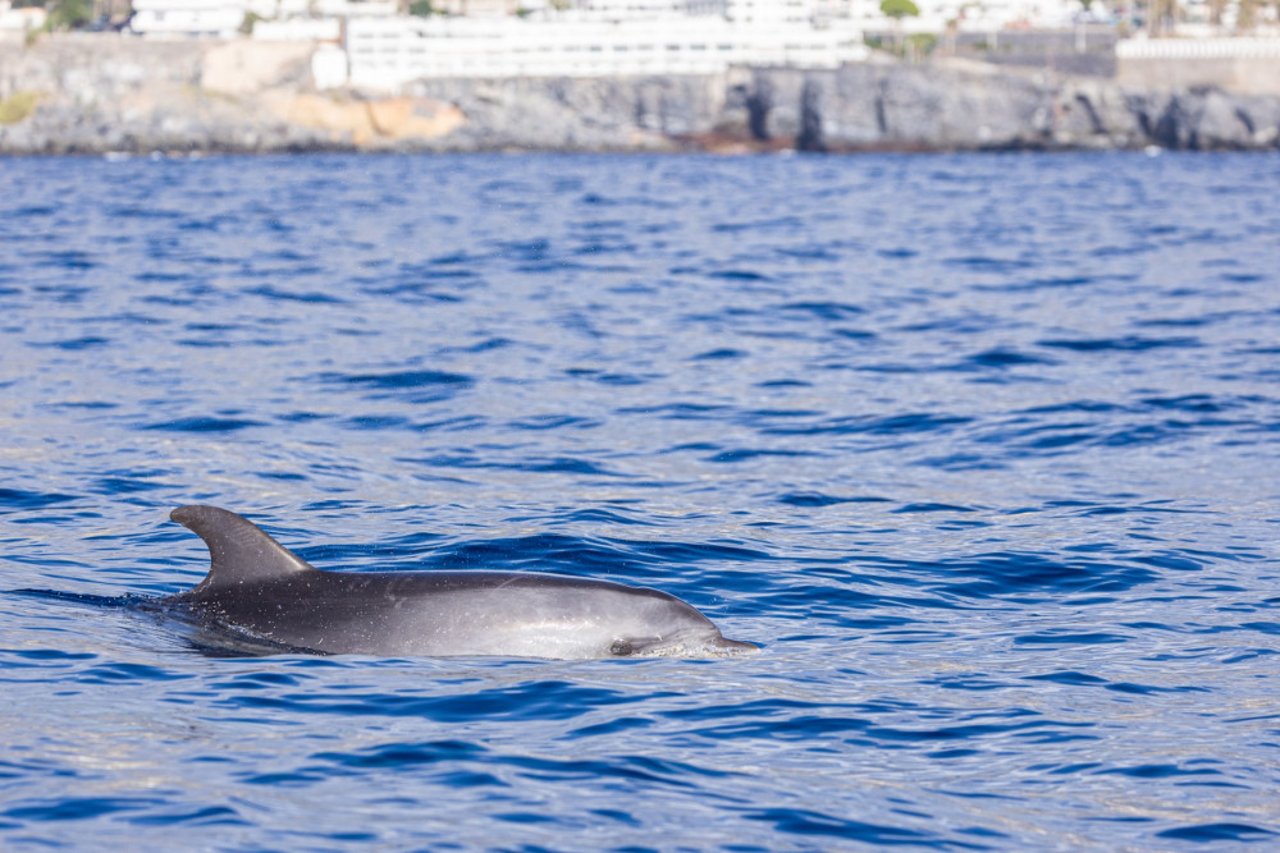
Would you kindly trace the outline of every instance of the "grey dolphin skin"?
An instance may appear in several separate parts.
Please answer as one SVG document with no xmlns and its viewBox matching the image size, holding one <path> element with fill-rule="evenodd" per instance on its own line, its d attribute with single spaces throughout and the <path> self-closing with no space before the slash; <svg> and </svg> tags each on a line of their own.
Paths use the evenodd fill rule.
<svg viewBox="0 0 1280 853">
<path fill-rule="evenodd" d="M 390 656 L 495 656 L 564 659 L 586 659 L 631 656 L 721 657 L 755 651 L 755 645 L 724 638 L 713 623 L 690 605 L 667 593 L 602 581 L 544 574 L 478 571 L 343 573 L 318 570 L 276 542 L 253 523 L 235 513 L 212 506 L 182 506 L 169 516 L 202 537 L 210 552 L 212 568 L 196 588 L 164 600 L 221 629 L 284 648 L 321 653 Z"/>
</svg>

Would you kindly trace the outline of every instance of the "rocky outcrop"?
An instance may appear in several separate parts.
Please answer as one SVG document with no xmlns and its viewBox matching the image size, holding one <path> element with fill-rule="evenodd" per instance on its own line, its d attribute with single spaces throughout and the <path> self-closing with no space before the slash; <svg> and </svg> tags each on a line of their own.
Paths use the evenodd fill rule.
<svg viewBox="0 0 1280 853">
<path fill-rule="evenodd" d="M 887 61 L 850 65 L 837 70 L 737 69 L 725 74 L 647 78 L 462 80 L 422 81 L 395 97 L 311 90 L 306 48 L 256 43 L 159 43 L 105 35 L 44 38 L 31 47 L 0 50 L 0 153 L 346 150 L 433 151 L 517 150 L 742 151 L 793 148 L 810 151 L 1141 148 L 1280 150 L 1280 97 L 1228 93 L 1218 89 L 1133 90 L 1104 79 L 1012 70 L 975 62 L 904 64 Z"/>
<path fill-rule="evenodd" d="M 724 77 L 717 75 L 639 78 L 464 80 L 423 81 L 410 88 L 413 95 L 427 101 L 453 104 L 466 116 L 466 122 L 450 135 L 426 143 L 431 148 L 454 150 L 531 149 L 554 150 L 662 150 L 689 145 L 716 130 L 725 107 L 726 89 Z"/>
<path fill-rule="evenodd" d="M 794 139 L 800 149 L 831 151 L 883 150 L 1122 149 L 1157 145 L 1169 149 L 1220 150 L 1275 149 L 1280 135 L 1280 98 L 1228 94 L 1215 88 L 1180 91 L 1131 91 L 1097 78 L 1056 76 L 1041 72 L 1013 73 L 970 62 L 926 65 L 853 65 L 831 72 L 758 71 L 742 99 L 756 104 L 753 124 L 760 139 Z"/>
</svg>

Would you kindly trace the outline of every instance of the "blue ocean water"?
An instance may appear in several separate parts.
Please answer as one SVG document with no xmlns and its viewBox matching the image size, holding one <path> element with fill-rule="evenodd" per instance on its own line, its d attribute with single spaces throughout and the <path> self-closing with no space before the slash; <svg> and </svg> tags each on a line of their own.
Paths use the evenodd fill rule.
<svg viewBox="0 0 1280 853">
<path fill-rule="evenodd" d="M 811 158 L 532 156 L 0 160 L 0 627 L 0 847 L 283 850 L 470 848 L 585 850 L 706 848 L 1189 849 L 1230 842 L 1280 843 L 1280 157 L 1097 154 Z M 165 620 L 116 602 L 179 592 L 204 576 L 207 552 L 167 511 L 196 501 L 238 509 L 321 568 L 350 571 L 479 568 L 544 570 L 660 587 L 689 601 L 762 653 L 729 660 L 559 661 L 208 656 Z M 68 598 L 15 595 L 24 587 L 67 592 Z"/>
</svg>

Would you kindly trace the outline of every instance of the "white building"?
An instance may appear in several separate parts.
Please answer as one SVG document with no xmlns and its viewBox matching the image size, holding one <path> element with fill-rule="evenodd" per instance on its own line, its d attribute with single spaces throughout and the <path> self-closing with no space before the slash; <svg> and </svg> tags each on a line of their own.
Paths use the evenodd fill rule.
<svg viewBox="0 0 1280 853">
<path fill-rule="evenodd" d="M 134 14 L 129 23 L 129 29 L 142 35 L 164 38 L 201 37 L 216 38 L 229 38 L 235 36 L 250 10 L 261 16 L 261 11 L 250 6 L 250 0 L 133 0 Z M 262 11 L 275 11 L 265 7 L 272 4 L 261 2 Z"/>
<path fill-rule="evenodd" d="M 13 9 L 10 0 L 0 0 L 0 33 L 21 35 L 38 30 L 44 26 L 47 18 L 46 12 L 43 8 L 32 7 Z"/>
<path fill-rule="evenodd" d="M 300 16 L 313 16 L 339 18 L 372 16 L 379 17 L 388 17 L 398 14 L 398 5 L 396 0 L 280 0 L 302 7 L 290 14 Z"/>
<path fill-rule="evenodd" d="M 347 56 L 343 50 L 334 44 L 320 44 L 314 53 L 311 62 L 312 77 L 317 89 L 323 90 L 338 88 L 346 84 L 349 74 Z"/>
<path fill-rule="evenodd" d="M 811 25 L 814 14 L 814 0 L 725 0 L 725 17 L 731 21 L 769 25 L 784 23 L 799 25 Z"/>
<path fill-rule="evenodd" d="M 862 30 L 880 32 L 898 30 L 908 33 L 941 33 L 953 26 L 962 31 L 989 32 L 1007 28 L 1068 28 L 1086 12 L 1080 0 L 914 0 L 920 11 L 920 16 L 907 17 L 898 22 L 886 17 L 880 10 L 880 0 L 820 0 L 819 16 L 829 20 L 847 20 Z M 1092 7 L 1095 12 L 1103 11 L 1103 0 L 1094 0 Z"/>
<path fill-rule="evenodd" d="M 479 17 L 499 17 L 513 15 L 520 9 L 522 4 L 517 0 L 435 0 L 432 4 L 433 8 L 446 14 Z"/>
<path fill-rule="evenodd" d="M 258 39 L 299 40 L 338 39 L 341 18 L 363 16 L 391 16 L 397 13 L 396 0 L 133 0 L 134 13 L 128 28 L 135 33 L 156 38 L 232 38 L 238 36 L 248 14 L 257 17 L 252 33 Z M 264 27 L 264 33 L 257 32 L 259 25 Z"/>
<path fill-rule="evenodd" d="M 302 16 L 280 20 L 267 20 L 257 21 L 252 28 L 251 36 L 256 41 L 283 42 L 338 42 L 341 38 L 342 22 L 340 18 L 334 17 L 308 18 Z"/>
<path fill-rule="evenodd" d="M 548 13 L 561 20 L 589 20 L 617 22 L 647 20 L 677 16 L 725 16 L 726 0 L 577 0 L 572 5 L 562 10 L 549 9 Z"/>
<path fill-rule="evenodd" d="M 558 20 L 635 21 L 682 16 L 703 17 L 712 16 L 745 23 L 809 23 L 814 16 L 815 4 L 820 4 L 824 0 L 574 0 L 563 8 L 546 8 L 547 16 Z M 527 2 L 520 4 L 528 9 Z"/>
<path fill-rule="evenodd" d="M 663 16 L 625 21 L 558 19 L 530 21 L 511 18 L 360 18 L 347 21 L 345 40 L 352 86 L 390 91 L 416 79 L 459 77 L 488 78 L 556 76 L 601 76 L 722 72 L 736 64 L 828 68 L 867 57 L 860 35 L 846 29 L 826 30 L 790 20 L 732 20 L 722 16 Z"/>
</svg>

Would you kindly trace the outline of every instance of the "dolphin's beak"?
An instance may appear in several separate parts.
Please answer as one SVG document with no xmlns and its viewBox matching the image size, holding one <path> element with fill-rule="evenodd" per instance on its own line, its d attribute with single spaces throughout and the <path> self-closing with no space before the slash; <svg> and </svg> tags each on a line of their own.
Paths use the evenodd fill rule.
<svg viewBox="0 0 1280 853">
<path fill-rule="evenodd" d="M 722 636 L 711 643 L 710 647 L 718 653 L 727 656 L 735 656 L 756 653 L 760 651 L 760 647 L 753 643 L 726 638 Z"/>
</svg>

